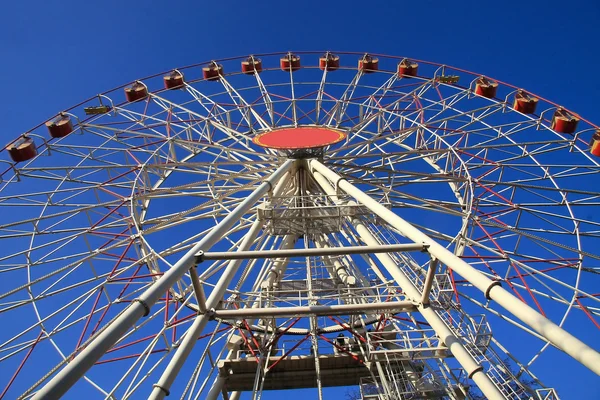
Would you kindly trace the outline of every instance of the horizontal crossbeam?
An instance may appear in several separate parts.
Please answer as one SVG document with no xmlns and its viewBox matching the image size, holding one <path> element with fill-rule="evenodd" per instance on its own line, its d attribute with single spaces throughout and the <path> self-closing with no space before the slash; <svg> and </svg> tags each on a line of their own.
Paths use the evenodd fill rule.
<svg viewBox="0 0 600 400">
<path fill-rule="evenodd" d="M 206 252 L 200 251 L 195 255 L 197 264 L 204 261 L 246 259 L 277 258 L 306 257 L 317 256 L 332 256 L 354 254 L 386 253 L 395 252 L 417 251 L 426 252 L 430 245 L 424 244 L 413 243 L 411 244 L 400 244 L 373 246 L 353 246 L 330 248 L 293 249 L 275 250 L 247 251 L 225 252 Z"/>
<path fill-rule="evenodd" d="M 386 312 L 413 312 L 417 311 L 416 305 L 409 301 L 396 301 L 392 302 L 383 302 L 356 304 L 324 305 L 289 307 L 249 308 L 226 310 L 210 310 L 211 317 L 222 319 L 233 319 L 283 317 L 308 316 L 354 315 L 358 314 Z"/>
</svg>

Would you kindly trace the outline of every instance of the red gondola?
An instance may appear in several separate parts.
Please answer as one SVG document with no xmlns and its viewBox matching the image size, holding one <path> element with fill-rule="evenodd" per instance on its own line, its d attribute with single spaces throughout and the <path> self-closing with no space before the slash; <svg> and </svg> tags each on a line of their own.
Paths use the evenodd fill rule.
<svg viewBox="0 0 600 400">
<path fill-rule="evenodd" d="M 37 155 L 37 149 L 34 142 L 32 138 L 23 136 L 8 146 L 6 148 L 11 158 L 15 162 L 21 162 L 29 160 L 33 158 Z"/>
<path fill-rule="evenodd" d="M 293 72 L 298 70 L 301 68 L 300 57 L 291 53 L 288 53 L 288 54 L 280 59 L 280 65 L 282 70 L 285 71 L 291 71 Z"/>
<path fill-rule="evenodd" d="M 593 155 L 600 157 L 600 129 L 599 129 L 597 130 L 596 130 L 590 142 L 590 150 Z"/>
<path fill-rule="evenodd" d="M 573 115 L 563 108 L 558 108 L 555 112 L 552 119 L 552 129 L 560 133 L 565 133 L 570 134 L 575 133 L 579 119 Z"/>
<path fill-rule="evenodd" d="M 320 57 L 319 62 L 319 67 L 321 70 L 334 71 L 338 69 L 340 64 L 339 61 L 340 60 L 339 56 L 330 53 L 326 53 L 324 56 Z"/>
<path fill-rule="evenodd" d="M 513 107 L 515 110 L 524 114 L 531 114 L 535 113 L 536 107 L 537 107 L 538 99 L 529 95 L 525 92 L 521 90 L 518 90 L 515 96 L 515 101 L 514 99 Z"/>
<path fill-rule="evenodd" d="M 418 71 L 418 63 L 411 61 L 407 59 L 403 59 L 398 65 L 398 75 L 401 77 L 413 77 L 417 75 Z"/>
<path fill-rule="evenodd" d="M 490 98 L 494 98 L 496 95 L 498 84 L 499 83 L 491 81 L 485 77 L 481 76 L 476 82 L 476 86 L 475 93 L 483 97 Z"/>
<path fill-rule="evenodd" d="M 126 98 L 128 102 L 135 102 L 143 99 L 147 97 L 148 93 L 147 89 L 145 85 L 138 81 L 134 83 L 131 87 L 125 88 L 125 92 Z"/>
<path fill-rule="evenodd" d="M 52 120 L 47 122 L 46 126 L 49 132 L 50 136 L 54 138 L 58 138 L 66 136 L 72 132 L 73 128 L 70 117 L 65 114 L 61 114 Z"/>
<path fill-rule="evenodd" d="M 379 62 L 378 58 L 366 54 L 360 59 L 359 60 L 358 65 L 358 69 L 364 72 L 365 73 L 372 73 L 377 71 L 378 69 L 378 62 Z"/>
<path fill-rule="evenodd" d="M 244 61 L 242 61 L 241 66 L 242 72 L 245 74 L 251 75 L 255 72 L 259 73 L 262 72 L 262 61 L 261 59 L 250 56 Z"/>
<path fill-rule="evenodd" d="M 204 79 L 207 80 L 212 81 L 219 80 L 220 78 L 223 74 L 223 66 L 219 64 L 213 63 L 213 64 L 207 67 L 202 68 L 203 74 Z"/>
<path fill-rule="evenodd" d="M 168 75 L 163 76 L 164 83 L 164 87 L 167 89 L 178 89 L 183 87 L 184 85 L 184 76 L 181 72 L 174 70 Z"/>
</svg>

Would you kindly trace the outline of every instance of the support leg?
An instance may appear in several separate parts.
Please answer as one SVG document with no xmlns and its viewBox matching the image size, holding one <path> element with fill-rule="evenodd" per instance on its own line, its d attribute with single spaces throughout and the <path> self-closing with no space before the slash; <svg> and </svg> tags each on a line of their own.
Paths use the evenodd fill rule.
<svg viewBox="0 0 600 400">
<path fill-rule="evenodd" d="M 332 182 L 336 182 L 337 187 L 350 195 L 408 238 L 417 243 L 425 243 L 431 246 L 428 251 L 440 261 L 467 280 L 484 293 L 488 299 L 496 301 L 502 307 L 528 325 L 544 337 L 555 346 L 571 356 L 600 376 L 600 354 L 596 351 L 524 303 L 501 287 L 499 282 L 493 281 L 487 277 L 460 258 L 413 226 L 393 212 L 385 207 L 317 160 L 309 160 L 309 169 L 314 175 L 318 174 Z"/>
</svg>

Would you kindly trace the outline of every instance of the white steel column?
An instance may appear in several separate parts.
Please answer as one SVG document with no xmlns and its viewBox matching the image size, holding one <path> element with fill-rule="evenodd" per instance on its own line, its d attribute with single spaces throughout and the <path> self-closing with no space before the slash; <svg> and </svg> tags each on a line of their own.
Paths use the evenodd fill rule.
<svg viewBox="0 0 600 400">
<path fill-rule="evenodd" d="M 220 375 L 217 371 L 217 376 L 212 385 L 209 391 L 206 396 L 206 400 L 217 400 L 221 394 L 227 378 Z M 234 345 L 225 358 L 227 360 L 234 359 L 237 355 L 239 349 L 239 345 Z M 231 400 L 232 396 L 228 397 Z"/>
<path fill-rule="evenodd" d="M 317 160 L 312 159 L 308 163 L 311 172 L 317 171 L 334 184 L 340 189 L 352 196 L 359 202 L 364 205 L 409 239 L 417 243 L 425 243 L 429 245 L 429 252 L 444 264 L 467 280 L 484 293 L 487 298 L 495 301 L 512 314 L 527 324 L 544 337 L 551 343 L 571 356 L 600 376 L 600 354 L 596 351 L 524 303 L 501 287 L 500 282 L 491 280 L 447 249 L 439 244 L 390 210 L 385 207 Z"/>
<path fill-rule="evenodd" d="M 380 314 L 385 311 L 389 311 L 394 313 L 415 311 L 416 304 L 411 301 L 389 301 L 387 302 L 348 304 L 320 305 L 275 307 L 250 308 L 242 309 L 220 310 L 214 311 L 215 317 L 221 319 L 240 319 L 251 318 L 256 319 L 279 318 L 291 318 L 297 316 L 317 316 L 340 315 L 348 315 L 363 314 L 367 311 L 376 314 Z"/>
<path fill-rule="evenodd" d="M 222 376 L 218 375 L 213 385 L 207 394 L 207 395 L 205 400 L 217 400 L 219 395 L 221 395 L 222 391 L 226 378 Z M 229 359 L 233 358 L 228 355 L 225 359 Z M 231 400 L 231 396 L 230 395 L 230 400 Z"/>
<path fill-rule="evenodd" d="M 506 399 L 485 373 L 482 366 L 477 363 L 454 334 L 447 326 L 435 310 L 424 304 L 420 303 L 417 307 L 422 316 L 429 324 L 466 372 L 469 378 L 474 381 L 488 399 Z M 388 271 L 393 278 L 402 289 L 410 301 L 419 302 L 422 297 L 421 293 L 387 253 L 376 253 L 375 256 Z M 352 223 L 360 238 L 369 246 L 380 246 L 379 242 L 359 219 L 352 219 Z M 319 172 L 313 170 L 313 174 L 326 193 L 331 196 L 335 195 L 335 190 Z M 332 179 L 328 177 L 331 181 L 339 183 L 339 179 Z M 352 206 L 354 201 L 347 204 Z"/>
<path fill-rule="evenodd" d="M 347 270 L 345 266 L 340 262 L 338 258 L 328 257 L 323 257 L 329 265 L 328 269 L 333 279 L 337 278 L 346 286 L 354 286 L 356 283 L 356 278 L 350 275 Z M 330 247 L 324 239 L 324 235 L 317 235 L 315 238 L 315 244 L 317 248 L 328 249 Z"/>
<path fill-rule="evenodd" d="M 261 284 L 261 288 L 264 290 L 273 290 L 273 286 L 277 286 L 287 267 L 289 259 L 287 258 L 277 258 L 270 269 L 266 278 Z M 294 234 L 290 234 L 285 236 L 280 245 L 281 250 L 291 249 L 294 247 L 298 237 Z"/>
<path fill-rule="evenodd" d="M 193 266 L 196 253 L 201 250 L 207 250 L 222 238 L 231 226 L 238 222 L 247 211 L 285 175 L 295 162 L 295 160 L 287 160 L 226 217 L 195 245 L 170 269 L 122 312 L 105 326 L 73 360 L 69 363 L 33 396 L 33 400 L 41 400 L 58 399 L 68 391 L 135 323 L 142 317 L 149 314 L 151 308 L 162 295 L 168 290 Z"/>
</svg>

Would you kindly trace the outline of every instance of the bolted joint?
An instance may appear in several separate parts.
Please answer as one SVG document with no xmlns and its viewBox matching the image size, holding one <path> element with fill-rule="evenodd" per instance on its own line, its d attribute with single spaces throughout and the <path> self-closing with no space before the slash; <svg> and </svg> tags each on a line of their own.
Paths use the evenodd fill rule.
<svg viewBox="0 0 600 400">
<path fill-rule="evenodd" d="M 199 250 L 195 255 L 195 263 L 196 265 L 202 263 L 204 260 L 204 252 L 203 250 Z"/>
<path fill-rule="evenodd" d="M 502 286 L 500 280 L 494 280 L 487 288 L 485 291 L 485 298 L 489 300 L 492 300 L 490 296 L 491 289 L 496 286 Z"/>
<path fill-rule="evenodd" d="M 339 185 L 342 181 L 346 181 L 346 179 L 341 177 L 335 182 L 334 186 L 335 190 L 337 196 L 340 197 L 343 195 L 343 192 L 339 186 Z"/>
<path fill-rule="evenodd" d="M 165 393 L 165 396 L 169 396 L 170 395 L 170 391 L 168 389 L 161 386 L 157 384 L 153 384 L 153 387 L 158 389 Z"/>
<path fill-rule="evenodd" d="M 479 365 L 478 366 L 468 373 L 468 378 L 471 379 L 477 373 L 483 371 L 483 366 Z"/>
<path fill-rule="evenodd" d="M 272 199 L 273 195 L 273 184 L 269 181 L 271 180 L 266 180 L 262 183 L 268 185 L 267 194 L 267 196 L 265 196 L 269 199 Z"/>
<path fill-rule="evenodd" d="M 144 312 L 143 316 L 145 317 L 149 315 L 150 311 L 150 307 L 143 299 L 139 298 L 138 298 L 133 301 L 140 303 L 144 308 Z"/>
<path fill-rule="evenodd" d="M 206 312 L 206 314 L 211 321 L 215 320 L 216 318 L 216 310 L 213 308 L 212 308 Z"/>
</svg>

